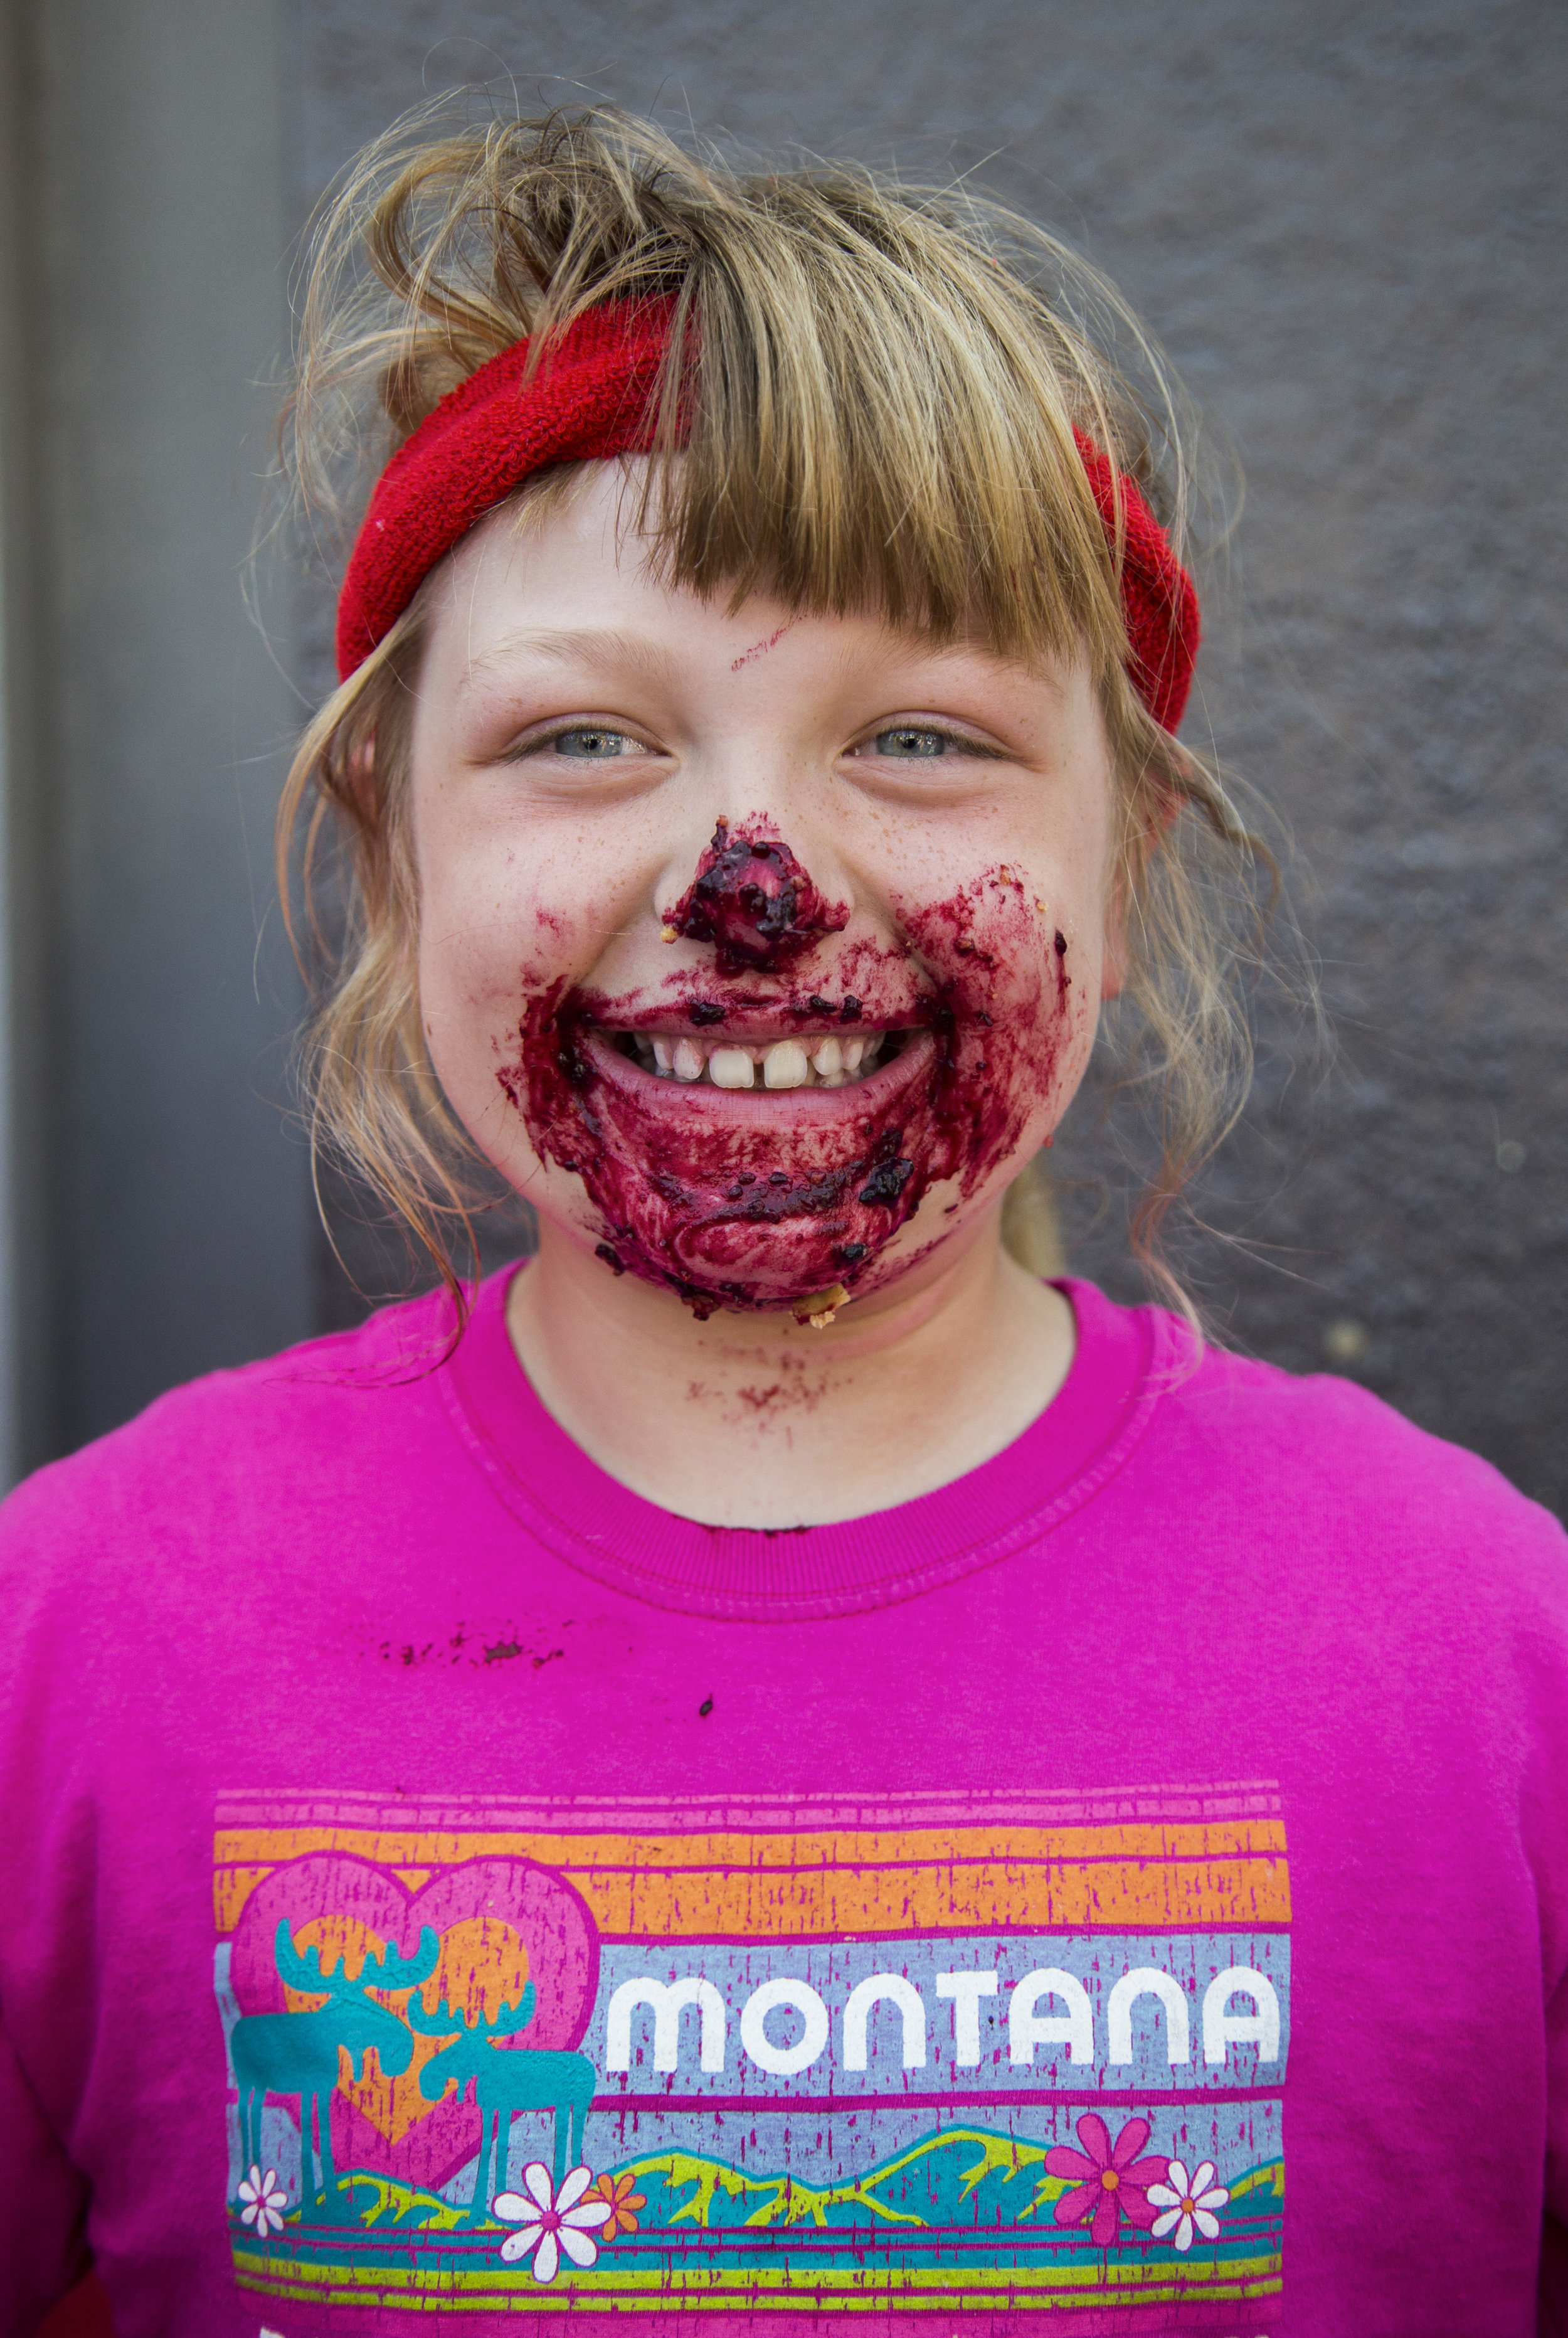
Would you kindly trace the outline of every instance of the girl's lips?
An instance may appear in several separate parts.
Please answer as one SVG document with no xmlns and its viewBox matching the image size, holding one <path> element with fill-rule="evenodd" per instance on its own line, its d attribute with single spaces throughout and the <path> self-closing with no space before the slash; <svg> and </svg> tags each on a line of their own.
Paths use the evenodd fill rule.
<svg viewBox="0 0 1568 2338">
<path fill-rule="evenodd" d="M 899 1053 L 852 1083 L 838 1088 L 811 1087 L 730 1089 L 703 1082 L 682 1083 L 651 1073 L 620 1050 L 612 1033 L 595 1027 L 583 1033 L 580 1044 L 597 1076 L 645 1111 L 659 1111 L 674 1123 L 727 1128 L 837 1127 L 887 1110 L 902 1093 L 929 1080 L 936 1063 L 936 1043 L 929 1029 L 908 1030 Z"/>
</svg>

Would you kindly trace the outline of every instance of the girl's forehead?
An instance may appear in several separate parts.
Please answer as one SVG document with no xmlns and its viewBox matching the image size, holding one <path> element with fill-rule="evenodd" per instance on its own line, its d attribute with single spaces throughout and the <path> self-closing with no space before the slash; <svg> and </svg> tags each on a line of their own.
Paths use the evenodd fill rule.
<svg viewBox="0 0 1568 2338">
<path fill-rule="evenodd" d="M 582 464 L 561 495 L 489 514 L 449 555 L 428 596 L 433 650 L 448 682 L 466 693 L 523 665 L 611 665 L 659 681 L 691 665 L 757 680 L 779 665 L 808 672 L 828 687 L 866 670 L 964 673 L 999 685 L 1058 693 L 1069 686 L 1073 661 L 1044 648 L 1033 658 L 999 652 L 978 622 L 944 636 L 914 624 L 896 624 L 876 608 L 839 612 L 789 606 L 763 588 L 735 603 L 721 582 L 709 594 L 669 578 L 657 540 L 638 526 L 638 484 L 621 463 Z"/>
</svg>

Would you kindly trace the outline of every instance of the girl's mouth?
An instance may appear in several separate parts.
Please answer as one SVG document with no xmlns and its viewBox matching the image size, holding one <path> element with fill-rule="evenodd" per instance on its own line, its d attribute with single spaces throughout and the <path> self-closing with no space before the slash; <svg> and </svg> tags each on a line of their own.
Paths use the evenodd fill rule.
<svg viewBox="0 0 1568 2338">
<path fill-rule="evenodd" d="M 855 1087 L 870 1076 L 880 1064 L 895 1059 L 914 1034 L 907 1030 L 876 1030 L 848 1036 L 841 1033 L 748 1041 L 729 1034 L 701 1036 L 686 1030 L 632 1030 L 607 1034 L 618 1053 L 657 1079 L 688 1086 L 707 1085 L 724 1090 L 793 1091 Z"/>
<path fill-rule="evenodd" d="M 649 1131 L 662 1129 L 661 1144 L 680 1142 L 680 1133 L 733 1131 L 735 1139 L 777 1146 L 790 1130 L 828 1140 L 829 1132 L 869 1128 L 868 1115 L 897 1114 L 904 1095 L 931 1078 L 937 1066 L 938 1039 L 930 1028 L 909 1027 L 861 1029 L 851 1035 L 807 1032 L 782 1037 L 758 1026 L 697 1033 L 661 1019 L 643 1026 L 621 1024 L 602 1009 L 578 1025 L 570 1054 L 583 1080 L 594 1079 L 643 1119 Z"/>
</svg>

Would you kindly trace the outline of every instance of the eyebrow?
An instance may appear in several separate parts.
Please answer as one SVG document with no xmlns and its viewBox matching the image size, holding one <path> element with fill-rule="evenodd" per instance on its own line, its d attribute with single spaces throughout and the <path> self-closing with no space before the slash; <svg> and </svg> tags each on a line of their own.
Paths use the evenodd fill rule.
<svg viewBox="0 0 1568 2338">
<path fill-rule="evenodd" d="M 1044 689 L 1058 702 L 1066 696 L 1066 685 L 1060 673 L 1038 660 L 1015 658 L 997 650 L 994 644 L 975 634 L 944 642 L 933 642 L 918 653 L 933 668 L 950 667 L 967 656 L 975 658 L 1004 680 L 1022 672 L 1033 684 Z"/>
<path fill-rule="evenodd" d="M 647 679 L 660 681 L 669 678 L 674 664 L 671 653 L 632 634 L 610 628 L 517 630 L 506 634 L 469 659 L 458 688 L 460 693 L 470 688 L 478 678 L 522 655 L 562 664 L 574 663 L 629 670 Z"/>
</svg>

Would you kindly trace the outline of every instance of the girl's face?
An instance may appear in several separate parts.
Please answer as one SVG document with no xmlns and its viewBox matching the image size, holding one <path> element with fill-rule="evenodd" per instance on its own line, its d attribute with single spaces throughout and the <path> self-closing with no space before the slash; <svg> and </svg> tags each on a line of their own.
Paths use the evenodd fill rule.
<svg viewBox="0 0 1568 2338">
<path fill-rule="evenodd" d="M 941 645 L 870 616 L 793 616 L 761 597 L 735 611 L 657 582 L 622 518 L 620 467 L 593 466 L 565 503 L 519 532 L 505 514 L 478 527 L 452 557 L 436 596 L 411 733 L 411 810 L 420 898 L 419 983 L 431 1058 L 453 1108 L 494 1165 L 540 1210 L 542 1241 L 578 1243 L 603 1266 L 671 1289 L 701 1317 L 719 1307 L 782 1309 L 885 1289 L 994 1210 L 1007 1182 L 1052 1134 L 1086 1066 L 1103 990 L 1114 817 L 1110 758 L 1096 697 L 1083 666 L 1000 658 L 977 641 Z"/>
</svg>

